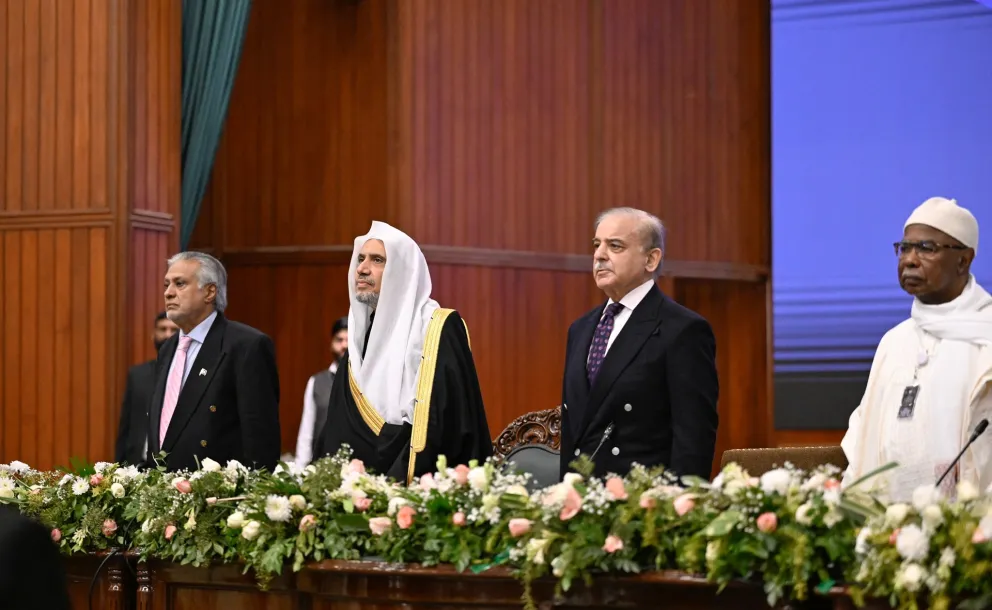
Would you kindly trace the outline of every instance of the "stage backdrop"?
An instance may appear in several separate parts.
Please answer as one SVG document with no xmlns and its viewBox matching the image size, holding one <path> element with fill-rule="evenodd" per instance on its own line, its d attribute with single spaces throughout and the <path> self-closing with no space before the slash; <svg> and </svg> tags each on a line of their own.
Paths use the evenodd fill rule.
<svg viewBox="0 0 992 610">
<path fill-rule="evenodd" d="M 628 204 L 655 212 L 669 225 L 668 275 L 661 285 L 678 301 L 708 317 L 716 330 L 721 384 L 719 449 L 766 445 L 771 424 L 770 277 L 770 8 L 766 1 L 728 3 L 721 0 L 560 0 L 552 3 L 523 0 L 255 0 L 223 141 L 193 245 L 216 252 L 230 269 L 230 316 L 260 328 L 275 338 L 281 377 L 283 448 L 294 448 L 307 377 L 328 365 L 328 332 L 334 318 L 347 314 L 347 266 L 354 239 L 379 218 L 404 230 L 421 244 L 431 266 L 435 296 L 443 306 L 459 309 L 468 324 L 492 432 L 495 436 L 514 416 L 559 405 L 566 332 L 570 322 L 603 299 L 590 275 L 593 218 L 604 208 Z"/>
<path fill-rule="evenodd" d="M 972 0 L 924 3 L 907 0 L 849 3 L 778 0 L 773 11 L 774 178 L 775 358 L 775 434 L 780 443 L 839 442 L 851 412 L 861 400 L 875 347 L 885 331 L 909 316 L 911 299 L 899 289 L 892 243 L 901 238 L 903 223 L 915 206 L 932 196 L 955 198 L 975 213 L 983 230 L 982 246 L 972 271 L 987 288 L 992 288 L 992 114 L 989 110 L 992 88 L 992 10 Z"/>
</svg>

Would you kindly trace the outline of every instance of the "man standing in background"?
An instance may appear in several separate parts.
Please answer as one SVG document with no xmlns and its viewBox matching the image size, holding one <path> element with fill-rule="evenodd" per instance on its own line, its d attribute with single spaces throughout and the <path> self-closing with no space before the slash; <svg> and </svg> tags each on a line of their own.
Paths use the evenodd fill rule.
<svg viewBox="0 0 992 610">
<path fill-rule="evenodd" d="M 330 366 L 310 377 L 304 393 L 304 406 L 297 440 L 295 460 L 300 467 L 304 467 L 312 461 L 326 419 L 331 390 L 338 370 L 339 362 L 348 348 L 348 317 L 341 317 L 332 326 L 330 348 L 332 359 Z"/>
<path fill-rule="evenodd" d="M 220 261 L 209 255 L 197 252 L 182 252 L 168 260 L 164 294 L 167 314 L 181 331 L 168 340 L 159 352 L 156 386 L 150 409 L 150 457 L 157 457 L 160 452 L 166 452 L 165 465 L 168 470 L 195 469 L 207 456 L 222 464 L 234 458 L 250 468 L 274 468 L 280 457 L 279 383 L 273 342 L 268 336 L 253 328 L 227 319 L 224 315 L 227 303 L 227 273 Z"/>
<path fill-rule="evenodd" d="M 614 208 L 600 215 L 595 226 L 593 268 L 595 282 L 609 299 L 573 323 L 568 332 L 562 406 L 561 476 L 568 471 L 569 463 L 582 453 L 593 457 L 596 475 L 627 474 L 634 462 L 648 467 L 662 465 L 677 475 L 693 475 L 709 479 L 714 456 L 718 421 L 718 384 L 715 337 L 706 319 L 666 297 L 657 286 L 664 252 L 664 228 L 658 217 L 634 208 Z"/>
<path fill-rule="evenodd" d="M 148 412 L 155 383 L 155 370 L 156 358 L 134 366 L 129 369 L 119 422 L 114 458 L 115 462 L 136 465 L 144 463 L 147 453 Z M 166 341 L 174 335 L 178 328 L 163 311 L 157 315 L 152 337 L 155 346 L 156 356 Z"/>
</svg>

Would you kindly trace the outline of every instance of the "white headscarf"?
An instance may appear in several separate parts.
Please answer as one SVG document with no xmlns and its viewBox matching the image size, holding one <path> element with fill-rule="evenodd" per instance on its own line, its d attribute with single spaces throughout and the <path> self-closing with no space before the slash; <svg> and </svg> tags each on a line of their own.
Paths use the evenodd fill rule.
<svg viewBox="0 0 992 610">
<path fill-rule="evenodd" d="M 374 221 L 368 233 L 355 239 L 348 280 L 350 302 L 349 327 L 352 347 L 349 351 L 349 361 L 353 375 L 364 396 L 388 424 L 400 424 L 404 421 L 412 422 L 418 373 L 422 357 L 424 336 L 431 317 L 439 305 L 431 298 L 432 284 L 425 257 L 417 244 L 406 234 L 383 222 Z M 361 357 L 372 309 L 357 300 L 355 281 L 360 250 L 369 239 L 380 239 L 385 246 L 386 258 L 370 343 Z"/>
</svg>

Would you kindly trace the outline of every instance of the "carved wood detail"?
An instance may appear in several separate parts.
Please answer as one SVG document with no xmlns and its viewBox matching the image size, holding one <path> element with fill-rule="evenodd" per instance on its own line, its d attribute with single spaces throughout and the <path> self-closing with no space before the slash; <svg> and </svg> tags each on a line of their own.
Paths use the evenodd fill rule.
<svg viewBox="0 0 992 610">
<path fill-rule="evenodd" d="M 498 459 L 504 459 L 515 447 L 534 444 L 544 445 L 556 450 L 560 450 L 561 436 L 561 418 L 560 405 L 553 408 L 527 413 L 514 419 L 503 431 L 493 443 L 494 456 Z"/>
</svg>

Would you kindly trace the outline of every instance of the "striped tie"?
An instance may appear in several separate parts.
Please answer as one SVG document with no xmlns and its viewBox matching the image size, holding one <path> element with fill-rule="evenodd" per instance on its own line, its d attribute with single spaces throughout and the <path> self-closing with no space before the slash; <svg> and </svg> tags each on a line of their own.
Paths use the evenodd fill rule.
<svg viewBox="0 0 992 610">
<path fill-rule="evenodd" d="M 162 408 L 160 423 L 160 449 L 164 441 L 168 427 L 176 407 L 182 386 L 188 349 L 192 341 L 189 335 L 180 337 L 178 347 L 167 382 Z"/>
</svg>

